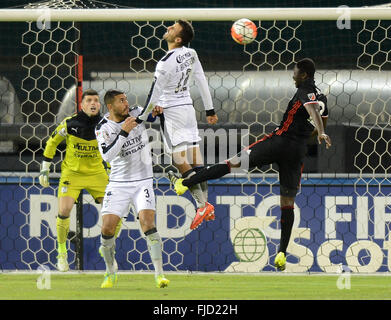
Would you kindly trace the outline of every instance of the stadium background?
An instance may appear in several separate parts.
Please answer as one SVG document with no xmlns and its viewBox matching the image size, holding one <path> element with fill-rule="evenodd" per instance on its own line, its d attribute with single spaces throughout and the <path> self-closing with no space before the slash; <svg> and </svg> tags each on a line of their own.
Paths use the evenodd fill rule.
<svg viewBox="0 0 391 320">
<path fill-rule="evenodd" d="M 4 23 L 0 24 L 0 75 L 9 80 L 15 90 L 17 100 L 24 104 L 22 113 L 14 114 L 14 122 L 6 122 L 11 112 L 8 105 L 1 105 L 0 122 L 0 141 L 12 141 L 11 147 L 1 145 L 0 169 L 3 173 L 0 191 L 1 210 L 0 243 L 0 264 L 3 269 L 36 269 L 39 264 L 50 260 L 52 268 L 56 256 L 51 217 L 56 217 L 55 197 L 56 179 L 52 180 L 53 189 L 42 190 L 28 174 L 38 172 L 45 139 L 54 128 L 61 103 L 75 80 L 70 74 L 70 68 L 58 69 L 57 77 L 49 84 L 36 84 L 44 89 L 49 86 L 56 87 L 57 91 L 45 91 L 45 100 L 51 101 L 49 113 L 45 101 L 40 101 L 40 94 L 31 83 L 23 82 L 28 71 L 21 64 L 29 65 L 29 72 L 34 78 L 34 57 L 25 57 L 27 48 L 20 42 L 30 43 L 37 34 L 26 32 L 26 23 Z M 357 181 L 353 179 L 307 179 L 297 200 L 301 213 L 296 232 L 301 233 L 298 250 L 312 267 L 311 271 L 335 271 L 335 264 L 350 264 L 346 257 L 351 250 L 361 263 L 357 268 L 366 271 L 389 271 L 388 246 L 384 232 L 377 232 L 375 211 L 385 200 L 386 208 L 384 214 L 389 212 L 386 197 L 389 193 L 389 180 L 381 178 Z M 189 221 L 182 213 L 187 210 L 185 200 L 179 200 L 165 220 L 159 221 L 161 231 L 166 230 L 165 248 L 166 254 L 164 258 L 168 269 L 215 271 L 225 270 L 238 260 L 255 264 L 245 264 L 243 270 L 237 265 L 235 271 L 259 271 L 261 262 L 266 264 L 265 271 L 275 270 L 271 267 L 274 252 L 270 252 L 269 261 L 259 261 L 267 248 L 263 243 L 265 235 L 272 240 L 269 250 L 275 250 L 278 240 L 274 229 L 278 229 L 278 222 L 271 224 L 272 229 L 263 234 L 243 227 L 246 234 L 237 233 L 234 240 L 232 221 L 233 217 L 252 217 L 269 196 L 278 194 L 278 183 L 274 177 L 269 180 L 226 179 L 212 182 L 209 197 L 220 204 L 218 221 L 196 233 L 186 233 L 186 237 L 170 239 L 174 228 L 185 227 Z M 390 131 L 372 130 L 369 137 L 349 124 L 352 119 L 345 115 L 336 95 L 333 100 L 328 131 L 339 148 L 331 150 L 328 155 L 313 142 L 309 144 L 304 173 L 349 174 L 366 173 L 387 174 L 389 158 L 368 155 L 375 148 L 375 154 L 383 154 L 391 137 Z M 126 23 L 87 23 L 82 23 L 80 50 L 84 58 L 83 76 L 87 85 L 92 80 L 91 75 L 98 72 L 129 72 L 129 58 L 137 56 L 132 65 L 136 71 L 142 70 L 149 53 L 142 50 L 136 53 L 130 45 L 130 35 L 139 33 L 138 25 Z M 301 39 L 301 47 L 295 58 L 310 57 L 316 61 L 317 70 L 357 70 L 357 57 L 364 50 L 357 40 L 357 35 L 363 27 L 362 21 L 352 21 L 352 29 L 341 30 L 336 28 L 335 21 L 304 22 L 297 30 L 296 38 Z M 250 57 L 243 53 L 243 48 L 232 41 L 229 33 L 232 22 L 194 22 L 196 37 L 190 46 L 195 47 L 207 73 L 257 71 L 257 65 L 244 66 Z M 335 1 L 261 1 L 231 1 L 222 3 L 218 1 L 178 2 L 164 1 L 132 2 L 112 0 L 111 4 L 134 8 L 251 7 L 335 7 L 343 4 L 352 7 L 375 5 L 379 1 L 350 1 L 346 3 Z M 126 225 L 134 227 L 121 233 L 118 249 L 120 267 L 125 270 L 151 268 L 144 242 L 137 230 L 136 223 L 130 215 Z M 97 254 L 97 209 L 91 204 L 85 206 L 85 228 L 89 232 L 85 244 L 85 269 L 103 269 L 102 261 Z M 315 258 L 328 238 L 343 242 L 333 243 L 335 250 L 331 252 L 332 265 L 326 270 Z M 365 197 L 367 200 L 369 230 L 360 230 L 359 219 L 348 213 L 357 209 Z M 267 128 L 255 117 L 243 126 L 250 131 L 250 143 Z M 346 219 L 352 223 L 334 225 L 335 230 L 324 220 L 326 203 L 336 208 L 335 222 Z M 286 71 L 293 67 L 292 63 L 278 64 L 278 58 L 271 56 L 269 62 L 273 65 L 262 65 L 261 71 Z M 378 29 L 368 37 L 380 41 L 389 53 L 390 28 L 385 28 L 385 34 Z M 174 194 L 160 178 L 157 195 L 168 199 Z M 270 212 L 264 215 L 279 217 L 277 201 L 275 197 L 269 205 Z M 377 64 L 382 63 L 383 56 L 373 54 L 373 62 L 366 70 L 378 70 Z M 249 238 L 253 240 L 257 250 L 247 253 L 242 242 Z M 25 1 L 1 1 L 2 8 L 23 6 Z M 240 124 L 223 122 L 218 126 L 223 128 L 244 127 Z M 365 159 L 356 160 L 354 156 L 363 148 L 367 150 Z M 55 157 L 55 172 L 60 173 L 61 153 Z M 155 61 L 145 64 L 145 71 L 154 72 Z M 44 123 L 46 128 L 22 126 L 26 123 Z M 382 257 L 378 268 L 373 263 L 373 254 Z M 227 112 L 219 109 L 221 100 L 215 105 L 222 120 Z M 200 127 L 207 128 L 203 114 L 199 111 Z M 367 50 L 377 50 L 378 42 L 369 42 Z M 387 60 L 380 70 L 390 71 L 391 63 Z M 62 40 L 58 48 L 67 50 L 68 42 Z M 52 35 L 56 41 L 61 41 L 65 34 Z M 384 218 L 380 225 L 388 230 L 388 220 Z M 352 247 L 361 238 L 368 243 L 359 243 L 359 249 Z M 67 64 L 72 65 L 74 56 L 65 57 Z M 243 203 L 243 211 L 238 216 L 237 205 Z M 296 266 L 293 271 L 305 271 L 309 268 Z M 236 241 L 243 250 L 232 251 Z M 277 41 L 279 29 L 270 32 Z M 37 221 L 39 228 L 29 226 L 32 220 Z M 55 65 L 61 57 L 53 55 L 52 61 Z M 251 221 L 262 229 L 262 221 Z M 162 172 L 162 166 L 155 166 L 155 172 Z M 292 265 L 298 258 L 290 257 Z M 160 207 L 165 211 L 166 201 Z M 272 49 L 265 45 L 261 50 Z M 74 36 L 72 29 L 67 36 Z M 144 40 L 135 38 L 134 43 Z M 28 134 L 33 137 L 26 142 Z M 280 44 L 276 41 L 276 51 Z M 71 252 L 71 262 L 75 259 Z M 374 144 L 380 137 L 382 141 Z M 137 240 L 131 242 L 129 237 Z"/>
<path fill-rule="evenodd" d="M 0 171 L 24 171 L 28 162 L 28 172 L 39 170 L 38 162 L 29 163 L 28 159 L 32 156 L 30 150 L 34 150 L 35 156 L 40 157 L 43 150 L 39 147 L 40 141 L 33 139 L 28 143 L 32 146 L 26 149 L 25 140 L 20 138 L 20 126 L 7 126 L 7 116 L 14 111 L 15 123 L 24 123 L 28 115 L 28 121 L 36 123 L 41 121 L 52 130 L 60 105 L 67 91 L 76 81 L 68 75 L 74 71 L 61 67 L 56 70 L 58 77 L 53 78 L 50 82 L 41 82 L 42 90 L 49 86 L 54 87 L 55 92 L 48 90 L 43 93 L 45 102 L 41 102 L 41 92 L 33 90 L 34 82 L 25 81 L 25 90 L 22 89 L 23 81 L 27 74 L 27 70 L 21 63 L 28 67 L 33 78 L 35 72 L 39 78 L 40 71 L 32 67 L 35 62 L 36 55 L 26 55 L 28 48 L 20 43 L 23 36 L 26 43 L 34 40 L 35 34 L 26 32 L 26 23 L 0 23 L 0 67 L 1 75 L 10 81 L 15 90 L 18 101 L 24 102 L 22 115 L 18 109 L 7 112 L 8 107 L 4 105 L 0 118 L 0 138 L 5 141 L 11 139 L 17 143 L 10 150 L 1 149 L 6 160 L 0 163 Z M 138 56 L 132 60 L 132 70 L 153 72 L 156 62 L 150 59 L 150 52 L 144 49 L 137 52 L 130 45 L 130 36 L 139 32 L 137 24 L 121 23 L 81 23 L 81 40 L 79 48 L 84 60 L 83 71 L 84 80 L 91 80 L 91 72 L 123 72 L 130 71 L 129 64 L 130 57 Z M 351 29 L 339 30 L 334 21 L 307 21 L 297 28 L 296 38 L 301 40 L 301 47 L 295 58 L 312 57 L 316 62 L 318 70 L 357 69 L 357 58 L 363 50 L 361 45 L 357 42 L 357 34 L 362 28 L 362 21 L 352 21 Z M 293 68 L 293 64 L 279 64 L 277 56 L 269 55 L 267 61 L 274 65 L 264 64 L 259 68 L 263 56 L 256 54 L 252 56 L 254 64 L 243 67 L 249 61 L 249 54 L 243 54 L 243 48 L 232 42 L 230 35 L 231 21 L 222 22 L 194 22 L 196 36 L 192 44 L 197 50 L 205 70 L 212 72 L 227 71 L 288 70 Z M 337 1 L 290 1 L 282 2 L 264 1 L 260 4 L 255 1 L 203 2 L 183 2 L 179 4 L 168 1 L 150 1 L 146 3 L 132 2 L 132 7 L 138 8 L 205 7 L 296 7 L 304 6 L 321 7 L 347 5 Z M 362 146 L 354 143 L 345 145 L 344 155 L 347 159 L 341 167 L 341 160 L 328 159 L 322 169 L 328 172 L 358 172 L 351 157 Z M 310 157 L 316 157 L 307 162 L 304 171 L 309 172 L 319 171 L 311 164 L 316 160 L 318 149 L 314 147 L 308 149 Z M 53 33 L 53 40 L 59 41 L 59 50 L 67 50 L 71 43 L 63 41 L 64 33 Z M 255 122 L 248 130 L 253 130 L 250 143 L 265 131 Z M 377 1 L 348 1 L 350 7 L 375 5 Z M 24 1 L 2 1 L 1 7 L 23 7 Z M 330 115 L 332 126 L 345 111 L 338 110 Z M 370 42 L 365 49 L 373 53 L 378 50 L 378 42 Z M 47 131 L 37 128 L 34 132 L 41 140 L 47 136 Z M 269 37 L 273 40 L 278 39 L 280 30 L 271 28 Z M 52 64 L 59 64 L 63 56 L 55 54 L 50 57 Z M 65 62 L 69 65 L 74 65 L 74 54 L 65 55 Z M 372 65 L 376 65 L 377 60 L 384 61 L 384 55 L 372 55 Z M 130 7 L 128 1 L 110 1 L 113 5 Z M 271 51 L 272 42 L 262 43 L 261 51 Z M 201 128 L 205 128 L 205 115 L 199 114 Z M 381 66 L 381 70 L 390 70 L 391 64 L 389 61 Z M 272 41 L 276 52 L 283 43 L 278 41 Z M 37 43 L 30 47 L 32 52 L 42 50 Z M 354 137 L 355 132 L 346 128 L 345 136 Z M 132 40 L 136 46 L 145 40 L 137 37 Z M 362 34 L 363 38 L 376 37 L 377 29 L 374 35 Z M 158 39 L 151 39 L 147 44 L 156 45 Z M 291 42 L 293 51 L 298 49 L 298 44 Z M 75 33 L 71 30 L 66 37 L 74 37 Z M 222 102 L 215 99 L 216 110 Z M 161 57 L 163 51 L 157 51 L 155 57 Z M 47 112 L 47 101 L 50 101 L 50 112 Z M 381 45 L 386 49 L 390 42 L 386 42 Z M 219 116 L 224 117 L 227 112 L 219 112 Z M 378 38 L 384 37 L 384 33 L 379 32 Z M 347 116 L 345 123 L 353 120 Z M 60 171 L 59 164 L 55 170 Z M 152 29 L 145 31 L 151 34 Z M 256 122 L 254 116 L 251 121 Z M 141 98 L 138 103 L 143 103 Z M 36 102 L 36 106 L 30 102 Z"/>
</svg>

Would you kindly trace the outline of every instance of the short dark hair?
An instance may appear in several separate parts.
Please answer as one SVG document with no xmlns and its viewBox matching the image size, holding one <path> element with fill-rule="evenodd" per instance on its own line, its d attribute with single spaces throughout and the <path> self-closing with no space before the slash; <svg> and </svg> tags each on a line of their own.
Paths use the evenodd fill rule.
<svg viewBox="0 0 391 320">
<path fill-rule="evenodd" d="M 194 37 L 194 29 L 190 22 L 189 22 L 186 20 L 178 20 L 177 22 L 182 28 L 182 30 L 179 36 L 182 40 L 182 45 L 186 46 Z"/>
<path fill-rule="evenodd" d="M 115 96 L 120 95 L 125 93 L 121 91 L 116 89 L 109 89 L 105 94 L 104 98 L 104 102 L 106 106 L 113 103 Z"/>
<path fill-rule="evenodd" d="M 305 72 L 308 76 L 310 78 L 314 78 L 315 70 L 315 64 L 313 60 L 309 58 L 305 58 L 299 61 L 298 61 L 296 65 L 300 72 L 301 73 Z"/>
<path fill-rule="evenodd" d="M 89 96 L 95 96 L 95 95 L 99 96 L 98 92 L 93 89 L 88 89 L 84 91 L 82 95 L 82 99 L 83 101 L 84 97 Z"/>
</svg>

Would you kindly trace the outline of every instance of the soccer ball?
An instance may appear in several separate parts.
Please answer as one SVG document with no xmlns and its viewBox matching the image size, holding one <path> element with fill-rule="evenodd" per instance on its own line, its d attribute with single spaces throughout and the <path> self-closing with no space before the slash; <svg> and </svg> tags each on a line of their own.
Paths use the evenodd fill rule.
<svg viewBox="0 0 391 320">
<path fill-rule="evenodd" d="M 245 18 L 235 21 L 231 28 L 231 35 L 234 40 L 238 43 L 243 45 L 251 43 L 256 37 L 257 35 L 257 28 L 255 24 L 250 20 Z"/>
</svg>

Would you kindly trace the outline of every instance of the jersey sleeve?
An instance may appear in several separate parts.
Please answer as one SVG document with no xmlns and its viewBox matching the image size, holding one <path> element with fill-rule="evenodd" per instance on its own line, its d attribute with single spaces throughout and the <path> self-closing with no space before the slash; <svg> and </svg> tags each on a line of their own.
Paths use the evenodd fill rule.
<svg viewBox="0 0 391 320">
<path fill-rule="evenodd" d="M 98 147 L 101 154 L 103 160 L 110 163 L 120 152 L 125 141 L 128 135 L 127 131 L 122 130 L 117 134 L 115 135 L 110 132 L 108 126 L 102 126 L 98 125 L 95 131 L 95 133 L 98 143 Z"/>
<path fill-rule="evenodd" d="M 193 66 L 193 71 L 192 75 L 199 90 L 204 106 L 205 110 L 213 110 L 213 104 L 212 99 L 207 80 L 205 76 L 204 71 L 198 57 L 197 53 L 194 50 L 194 56 L 195 60 Z"/>
<path fill-rule="evenodd" d="M 320 106 L 320 113 L 322 117 L 326 117 L 326 119 L 329 115 L 329 112 L 327 104 L 327 97 L 323 94 L 321 93 L 317 95 L 317 99 Z"/>
<path fill-rule="evenodd" d="M 142 113 L 143 109 L 142 107 L 138 106 L 131 110 L 130 115 L 133 116 L 137 117 Z M 152 113 L 149 113 L 147 118 L 146 121 L 149 122 L 155 122 L 156 119 L 157 118 L 152 116 Z M 157 105 L 159 105 L 158 103 Z"/>
<path fill-rule="evenodd" d="M 142 111 L 137 118 L 143 121 L 147 120 L 149 114 L 150 114 L 162 95 L 165 83 L 167 83 L 170 76 L 168 70 L 165 70 L 163 64 L 158 64 L 154 75 L 154 79 L 149 92 L 146 102 Z M 135 120 L 139 123 L 140 121 Z"/>
<path fill-rule="evenodd" d="M 313 90 L 305 88 L 302 88 L 298 89 L 298 98 L 304 107 L 307 104 L 318 103 L 318 102 L 316 94 Z"/>
<path fill-rule="evenodd" d="M 56 128 L 51 135 L 46 144 L 43 155 L 45 157 L 45 161 L 52 161 L 57 149 L 57 146 L 66 138 L 67 134 L 67 121 L 69 117 L 63 120 Z"/>
</svg>

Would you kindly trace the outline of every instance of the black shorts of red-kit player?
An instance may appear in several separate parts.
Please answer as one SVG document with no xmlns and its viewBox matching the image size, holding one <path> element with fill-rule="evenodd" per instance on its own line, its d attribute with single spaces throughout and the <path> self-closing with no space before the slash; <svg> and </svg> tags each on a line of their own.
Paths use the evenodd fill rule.
<svg viewBox="0 0 391 320">
<path fill-rule="evenodd" d="M 274 163 L 278 165 L 279 172 L 280 192 L 280 196 L 295 197 L 299 188 L 303 166 L 303 161 L 306 151 L 306 140 L 272 134 L 270 134 L 254 143 L 244 150 L 248 151 L 243 153 L 247 153 L 249 158 L 249 168 L 251 169 L 256 167 L 260 169 L 262 166 Z"/>
</svg>

